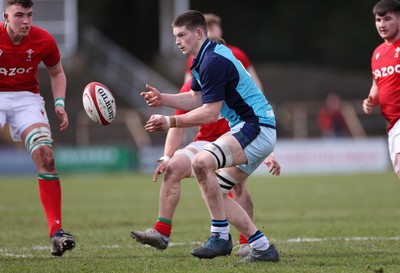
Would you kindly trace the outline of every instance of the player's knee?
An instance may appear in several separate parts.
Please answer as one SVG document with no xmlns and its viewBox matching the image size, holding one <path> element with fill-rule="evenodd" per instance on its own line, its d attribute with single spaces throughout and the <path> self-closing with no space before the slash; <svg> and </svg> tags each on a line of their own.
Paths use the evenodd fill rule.
<svg viewBox="0 0 400 273">
<path fill-rule="evenodd" d="M 201 172 L 204 172 L 205 169 L 207 169 L 208 164 L 203 160 L 201 158 L 195 157 L 192 161 L 192 168 L 195 174 L 197 174 Z"/>
<path fill-rule="evenodd" d="M 187 167 L 191 168 L 190 167 L 190 162 L 185 164 L 185 162 L 183 162 L 180 160 L 173 160 L 169 161 L 165 171 L 165 176 L 172 177 L 177 178 L 175 179 L 180 179 L 185 177 L 187 172 L 191 173 L 190 172 L 190 170 L 187 170 Z"/>
<path fill-rule="evenodd" d="M 192 168 L 195 175 L 198 181 L 200 182 L 204 180 L 209 172 L 213 171 L 213 168 L 215 168 L 213 164 L 211 164 L 212 160 L 207 159 L 207 157 L 203 155 L 201 154 L 203 153 L 199 153 L 193 158 L 192 163 Z"/>
<path fill-rule="evenodd" d="M 53 149 L 47 146 L 40 146 L 33 152 L 32 157 L 37 166 L 39 171 L 42 172 L 51 173 L 55 171 L 56 169 L 54 155 Z"/>
<path fill-rule="evenodd" d="M 55 165 L 54 154 L 52 146 L 53 142 L 50 129 L 43 126 L 35 128 L 28 133 L 25 139 L 25 144 L 26 148 L 30 154 L 36 165 L 38 170 L 41 172 L 45 172 L 50 173 L 55 171 Z"/>
<path fill-rule="evenodd" d="M 36 149 L 38 149 L 43 147 L 47 147 L 52 149 L 53 142 L 51 132 L 49 128 L 45 127 L 37 127 L 30 131 L 27 135 L 25 139 L 25 146 L 28 151 L 32 156 Z M 40 149 L 42 150 L 42 152 L 47 149 Z"/>
</svg>

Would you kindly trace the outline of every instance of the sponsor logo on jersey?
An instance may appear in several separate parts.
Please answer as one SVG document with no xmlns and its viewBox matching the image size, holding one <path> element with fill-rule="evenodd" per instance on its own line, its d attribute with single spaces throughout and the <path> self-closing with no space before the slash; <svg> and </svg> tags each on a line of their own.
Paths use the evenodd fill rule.
<svg viewBox="0 0 400 273">
<path fill-rule="evenodd" d="M 373 71 L 374 77 L 376 79 L 386 77 L 394 74 L 395 73 L 400 73 L 400 64 L 396 64 L 398 65 L 392 66 L 382 67 Z"/>
<path fill-rule="evenodd" d="M 1 74 L 5 76 L 12 76 L 26 74 L 30 73 L 33 69 L 33 67 L 25 68 L 8 68 L 0 67 L 0 74 Z"/>
</svg>

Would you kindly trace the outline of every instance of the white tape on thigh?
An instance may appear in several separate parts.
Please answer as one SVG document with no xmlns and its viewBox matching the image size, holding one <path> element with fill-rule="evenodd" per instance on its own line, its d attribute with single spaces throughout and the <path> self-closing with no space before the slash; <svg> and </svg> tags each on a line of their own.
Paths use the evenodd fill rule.
<svg viewBox="0 0 400 273">
<path fill-rule="evenodd" d="M 237 180 L 233 177 L 224 171 L 222 170 L 221 170 L 217 173 L 216 171 L 217 180 L 221 188 L 222 193 L 227 193 L 237 184 L 241 182 Z"/>
<path fill-rule="evenodd" d="M 189 159 L 191 161 L 195 155 L 191 150 L 185 149 L 182 149 L 175 151 L 174 155 L 181 154 L 187 156 Z M 191 177 L 194 177 L 194 172 L 192 167 L 191 173 Z"/>
<path fill-rule="evenodd" d="M 46 127 L 39 127 L 34 129 L 27 135 L 27 136 L 25 140 L 25 146 L 30 154 L 32 154 L 35 150 L 41 146 L 45 145 L 46 146 L 52 147 L 53 142 L 50 130 Z"/>
<path fill-rule="evenodd" d="M 180 149 L 176 151 L 175 151 L 174 155 L 179 154 L 186 155 L 191 161 L 192 159 L 195 155 L 193 152 L 187 149 Z"/>
<path fill-rule="evenodd" d="M 231 166 L 233 161 L 233 157 L 231 152 L 226 142 L 218 138 L 215 142 L 207 144 L 203 147 L 203 150 L 210 152 L 213 156 L 215 160 L 218 169 Z"/>
</svg>

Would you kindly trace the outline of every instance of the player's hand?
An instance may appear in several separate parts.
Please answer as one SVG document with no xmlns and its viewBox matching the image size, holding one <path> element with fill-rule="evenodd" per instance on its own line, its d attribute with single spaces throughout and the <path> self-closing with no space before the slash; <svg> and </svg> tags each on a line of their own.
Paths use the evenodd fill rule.
<svg viewBox="0 0 400 273">
<path fill-rule="evenodd" d="M 161 94 L 157 89 L 153 87 L 148 84 L 146 84 L 146 87 L 147 91 L 145 92 L 141 92 L 140 95 L 144 98 L 146 102 L 149 107 L 157 107 L 161 105 Z"/>
<path fill-rule="evenodd" d="M 362 107 L 363 105 L 363 110 L 365 114 L 371 114 L 373 110 L 374 106 L 375 108 L 374 100 L 372 96 L 368 96 L 368 98 L 364 99 L 363 102 Z"/>
<path fill-rule="evenodd" d="M 264 161 L 264 163 L 269 169 L 269 173 L 271 173 L 273 175 L 279 176 L 280 174 L 281 169 L 280 165 L 273 155 L 269 155 Z"/>
<path fill-rule="evenodd" d="M 61 123 L 60 124 L 60 131 L 64 131 L 68 126 L 69 125 L 68 116 L 64 108 L 65 107 L 60 106 L 56 106 L 55 109 L 56 114 Z"/>
<path fill-rule="evenodd" d="M 144 127 L 145 130 L 149 132 L 153 132 L 162 131 L 168 130 L 169 128 L 167 121 L 167 119 L 168 117 L 161 115 L 152 115 Z"/>
<path fill-rule="evenodd" d="M 153 174 L 153 182 L 157 182 L 158 178 L 159 175 L 165 172 L 167 165 L 168 165 L 168 161 L 157 161 L 160 163 L 158 167 L 156 169 Z"/>
</svg>

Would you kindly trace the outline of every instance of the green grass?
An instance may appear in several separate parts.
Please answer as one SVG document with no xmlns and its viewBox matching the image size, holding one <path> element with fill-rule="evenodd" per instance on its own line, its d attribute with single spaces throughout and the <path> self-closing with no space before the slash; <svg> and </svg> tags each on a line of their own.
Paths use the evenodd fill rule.
<svg viewBox="0 0 400 273">
<path fill-rule="evenodd" d="M 173 233 L 170 247 L 162 252 L 138 244 L 130 238 L 130 231 L 135 228 L 140 230 L 152 227 L 157 217 L 159 183 L 152 183 L 150 175 L 132 173 L 88 175 L 62 175 L 63 197 L 63 217 L 64 229 L 74 234 L 77 239 L 77 247 L 60 258 L 51 258 L 46 222 L 39 199 L 35 176 L 25 177 L 0 177 L 0 272 L 201 272 L 395 272 L 400 273 L 400 183 L 392 172 L 380 174 L 313 176 L 251 177 L 247 183 L 255 204 L 255 223 L 277 247 L 281 255 L 280 263 L 262 263 L 240 264 L 237 256 L 221 257 L 210 260 L 200 260 L 190 255 L 190 250 L 209 237 L 210 219 L 196 183 L 192 180 L 185 180 L 180 204 L 173 222 Z M 233 237 L 237 239 L 238 232 L 232 230 Z"/>
</svg>

